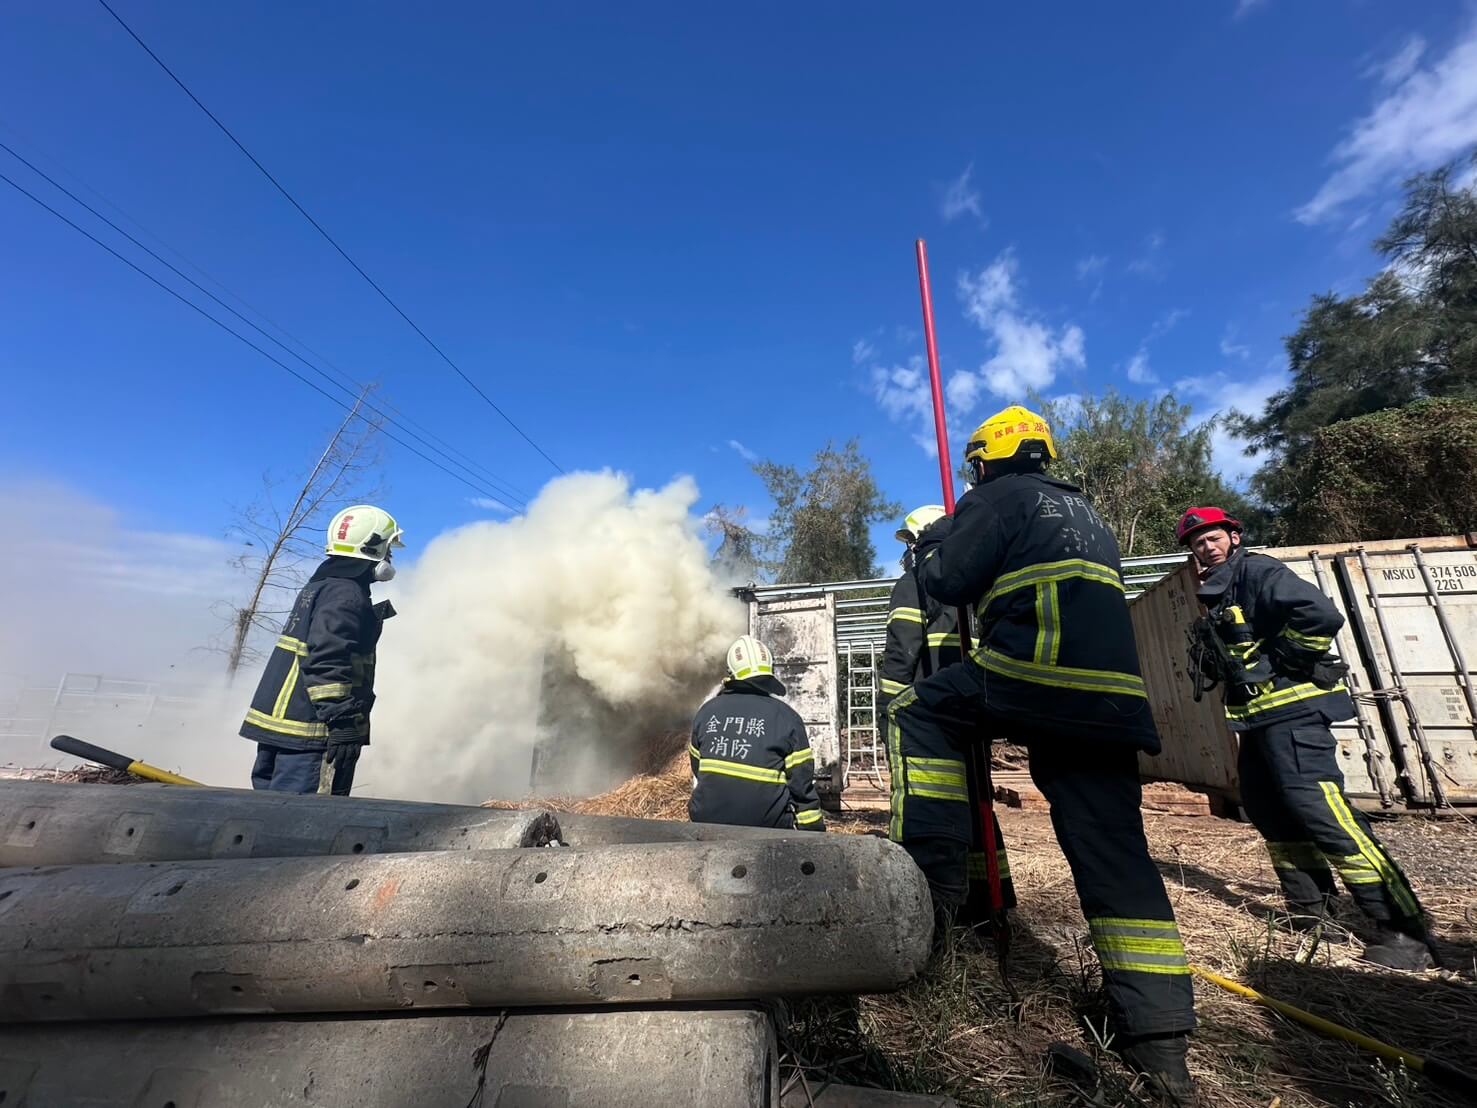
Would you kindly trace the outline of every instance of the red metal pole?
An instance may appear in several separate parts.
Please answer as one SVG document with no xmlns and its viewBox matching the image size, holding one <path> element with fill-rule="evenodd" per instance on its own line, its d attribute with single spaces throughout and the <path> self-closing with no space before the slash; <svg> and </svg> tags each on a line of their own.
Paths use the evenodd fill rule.
<svg viewBox="0 0 1477 1108">
<path fill-rule="evenodd" d="M 955 506 L 952 461 L 949 445 L 925 240 L 917 239 L 916 252 L 941 480 L 946 512 L 952 516 Z M 977 842 L 983 846 L 986 862 L 991 911 L 1000 926 L 1001 942 L 1005 941 L 1002 915 L 1004 908 L 989 775 L 989 740 L 984 744 L 974 744 L 966 764 L 976 823 L 974 830 Z M 963 653 L 967 655 L 971 648 L 967 611 L 961 607 L 958 616 L 960 641 Z"/>
<path fill-rule="evenodd" d="M 915 246 L 919 276 L 927 355 L 929 368 L 940 475 L 946 512 L 951 516 L 955 508 L 954 483 L 935 327 L 932 296 L 925 240 L 918 239 Z M 967 637 L 967 627 L 961 625 L 961 634 Z"/>
</svg>

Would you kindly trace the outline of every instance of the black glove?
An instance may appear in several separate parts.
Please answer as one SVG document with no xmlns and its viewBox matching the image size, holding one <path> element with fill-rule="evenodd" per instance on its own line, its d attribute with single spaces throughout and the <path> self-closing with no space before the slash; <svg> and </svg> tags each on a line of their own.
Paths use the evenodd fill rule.
<svg viewBox="0 0 1477 1108">
<path fill-rule="evenodd" d="M 1300 650 L 1279 637 L 1273 643 L 1266 653 L 1275 672 L 1296 681 L 1304 682 L 1311 679 L 1314 666 L 1321 660 L 1318 656 L 1309 656 L 1308 652 Z"/>
<path fill-rule="evenodd" d="M 914 549 L 916 562 L 920 567 L 927 555 L 941 545 L 951 532 L 954 521 L 952 516 L 943 516 L 924 528 L 915 541 Z"/>
<path fill-rule="evenodd" d="M 365 739 L 360 733 L 349 734 L 343 733 L 336 735 L 330 731 L 327 742 L 324 758 L 325 763 L 345 772 L 351 771 L 358 761 Z"/>
</svg>

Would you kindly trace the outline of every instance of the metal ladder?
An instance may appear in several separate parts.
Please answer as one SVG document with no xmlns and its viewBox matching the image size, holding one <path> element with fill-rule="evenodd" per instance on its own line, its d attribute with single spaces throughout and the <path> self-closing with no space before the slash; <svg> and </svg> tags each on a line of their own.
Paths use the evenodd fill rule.
<svg viewBox="0 0 1477 1108">
<path fill-rule="evenodd" d="M 879 767 L 883 764 L 878 742 L 877 707 L 877 648 L 875 644 L 856 644 L 848 642 L 844 645 L 847 670 L 846 691 L 846 720 L 848 768 L 852 774 L 860 774 L 880 783 Z"/>
</svg>

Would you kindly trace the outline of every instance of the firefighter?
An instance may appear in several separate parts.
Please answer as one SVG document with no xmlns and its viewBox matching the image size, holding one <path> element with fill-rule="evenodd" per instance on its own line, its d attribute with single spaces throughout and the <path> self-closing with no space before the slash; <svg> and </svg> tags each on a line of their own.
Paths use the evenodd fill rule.
<svg viewBox="0 0 1477 1108">
<path fill-rule="evenodd" d="M 1187 509 L 1177 527 L 1179 542 L 1190 549 L 1203 577 L 1197 594 L 1205 612 L 1196 625 L 1196 658 L 1207 683 L 1221 683 L 1229 725 L 1240 737 L 1238 768 L 1243 808 L 1266 842 L 1294 926 L 1305 930 L 1321 923 L 1338 893 L 1332 870 L 1338 870 L 1354 902 L 1376 925 L 1379 937 L 1365 949 L 1365 959 L 1394 969 L 1417 971 L 1431 966 L 1424 914 L 1408 879 L 1374 834 L 1367 818 L 1346 800 L 1331 723 L 1354 717 L 1353 703 L 1342 679 L 1348 668 L 1332 654 L 1333 638 L 1345 621 L 1331 600 L 1277 559 L 1245 550 L 1242 524 L 1214 506 Z"/>
<path fill-rule="evenodd" d="M 727 675 L 720 691 L 700 708 L 693 723 L 689 752 L 694 782 L 688 813 L 693 822 L 825 831 L 814 779 L 814 760 L 802 719 L 781 698 L 786 688 L 774 675 L 771 651 L 756 638 L 746 635 L 734 641 L 727 654 Z"/>
<path fill-rule="evenodd" d="M 1195 1019 L 1189 967 L 1172 909 L 1143 831 L 1138 754 L 1159 751 L 1127 610 L 1117 541 L 1077 486 L 1046 476 L 1046 464 L 1057 456 L 1050 428 L 1040 416 L 1014 405 L 987 419 L 972 435 L 964 457 L 975 481 L 955 512 L 924 530 L 915 546 L 924 593 L 944 604 L 974 605 L 980 640 L 970 657 L 913 684 L 889 705 L 902 784 L 893 790 L 892 837 L 907 849 L 927 876 L 937 902 L 957 905 L 964 899 L 971 828 L 965 762 L 970 745 L 1006 736 L 1028 747 L 1031 778 L 1049 801 L 1053 828 L 1068 863 L 1103 973 L 1117 1051 L 1164 1102 L 1190 1104 L 1195 1093 L 1184 1058 Z"/>
<path fill-rule="evenodd" d="M 962 660 L 957 608 L 943 604 L 925 595 L 918 583 L 915 547 L 917 537 L 928 525 L 946 515 L 942 505 L 925 505 L 908 514 L 895 535 L 904 545 L 903 572 L 890 593 L 884 652 L 879 675 L 878 715 L 887 738 L 886 746 L 891 786 L 899 787 L 902 779 L 895 769 L 894 733 L 885 716 L 891 700 L 916 682 Z M 968 862 L 972 909 L 968 914 L 973 922 L 984 922 L 988 917 L 988 893 L 985 854 L 971 851 Z M 997 855 L 1005 908 L 1015 908 L 1016 902 L 1005 849 L 999 845 Z M 995 832 L 997 845 L 1003 843 L 997 819 Z"/>
<path fill-rule="evenodd" d="M 326 557 L 298 595 L 270 657 L 239 733 L 259 745 L 251 775 L 253 788 L 298 793 L 348 795 L 361 749 L 370 742 L 370 715 L 374 702 L 375 651 L 384 620 L 395 614 L 390 602 L 371 603 L 371 583 L 389 581 L 394 575 L 392 548 L 403 545 L 401 528 L 390 514 L 377 507 L 361 505 L 344 509 L 333 518 L 327 532 Z"/>
</svg>

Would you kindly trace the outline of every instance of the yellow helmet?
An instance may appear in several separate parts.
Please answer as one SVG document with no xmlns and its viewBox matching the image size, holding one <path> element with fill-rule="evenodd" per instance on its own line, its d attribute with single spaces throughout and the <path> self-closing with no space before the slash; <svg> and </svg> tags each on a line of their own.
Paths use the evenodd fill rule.
<svg viewBox="0 0 1477 1108">
<path fill-rule="evenodd" d="M 1023 443 L 1034 440 L 1044 442 L 1049 459 L 1055 460 L 1058 456 L 1051 430 L 1043 417 L 1019 405 L 1013 405 L 988 418 L 972 434 L 966 449 L 965 460 L 987 462 L 1006 460 L 1014 457 Z"/>
<path fill-rule="evenodd" d="M 926 527 L 946 514 L 943 505 L 926 505 L 915 509 L 906 516 L 902 525 L 896 533 L 896 538 L 907 543 L 912 543 Z"/>
</svg>

